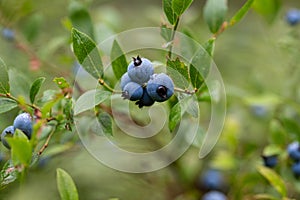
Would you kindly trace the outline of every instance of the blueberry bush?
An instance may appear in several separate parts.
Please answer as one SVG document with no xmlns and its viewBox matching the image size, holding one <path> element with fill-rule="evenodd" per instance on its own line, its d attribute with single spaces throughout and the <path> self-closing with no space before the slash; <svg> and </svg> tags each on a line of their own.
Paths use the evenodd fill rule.
<svg viewBox="0 0 300 200">
<path fill-rule="evenodd" d="M 0 117 L 0 199 L 61 199 L 65 200 L 92 199 L 119 200 L 124 199 L 158 199 L 195 200 L 254 199 L 285 200 L 300 199 L 300 94 L 299 83 L 300 5 L 299 1 L 265 0 L 209 0 L 115 1 L 77 0 L 63 1 L 1 0 L 0 5 Z M 224 116 L 224 124 L 222 117 L 216 119 L 221 125 L 210 128 L 215 105 Z M 149 153 L 161 150 L 174 141 L 176 145 L 156 157 L 148 157 Z M 219 73 L 223 79 L 218 82 L 210 81 L 211 76 Z M 128 156 L 127 152 L 141 156 L 141 162 Z M 211 134 L 208 130 L 223 131 Z M 118 146 L 123 151 L 117 151 L 113 146 Z M 181 131 L 185 135 L 178 140 Z M 226 90 L 226 100 L 222 95 Z"/>
</svg>

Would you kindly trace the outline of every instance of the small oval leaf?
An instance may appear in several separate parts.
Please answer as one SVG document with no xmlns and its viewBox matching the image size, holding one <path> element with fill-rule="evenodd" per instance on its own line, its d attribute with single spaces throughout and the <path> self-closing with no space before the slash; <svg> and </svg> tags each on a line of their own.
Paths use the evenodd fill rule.
<svg viewBox="0 0 300 200">
<path fill-rule="evenodd" d="M 59 168 L 58 167 L 56 171 L 57 173 L 57 185 L 61 199 L 62 200 L 77 200 L 79 199 L 77 189 L 75 184 L 72 178 L 65 170 Z"/>
<path fill-rule="evenodd" d="M 175 14 L 179 16 L 183 14 L 188 7 L 190 6 L 193 1 L 194 0 L 173 0 L 172 3 L 172 8 Z"/>
<path fill-rule="evenodd" d="M 0 113 L 4 113 L 13 109 L 17 107 L 18 105 L 16 101 L 6 98 L 0 98 Z"/>
<path fill-rule="evenodd" d="M 30 91 L 30 99 L 31 103 L 34 103 L 36 95 L 37 95 L 40 89 L 40 88 L 45 80 L 45 78 L 44 77 L 40 77 L 36 79 L 31 86 Z"/>
<path fill-rule="evenodd" d="M 75 104 L 74 111 L 74 115 L 77 115 L 85 111 L 89 110 L 93 108 L 97 105 L 101 103 L 111 96 L 111 92 L 107 91 L 99 90 L 92 90 L 88 91 L 79 97 Z"/>
<path fill-rule="evenodd" d="M 113 45 L 111 50 L 110 59 L 111 57 L 112 68 L 115 75 L 118 80 L 122 77 L 123 74 L 127 72 L 127 63 L 126 58 L 120 46 L 116 40 L 114 40 Z"/>
<path fill-rule="evenodd" d="M 248 0 L 236 14 L 232 17 L 230 21 L 230 25 L 233 25 L 237 23 L 244 17 L 251 7 L 254 1 L 255 0 Z"/>
<path fill-rule="evenodd" d="M 227 0 L 207 0 L 205 5 L 204 8 L 204 19 L 208 25 L 211 32 L 214 33 L 218 32 L 218 31 L 225 20 L 225 17 L 227 13 Z"/>
<path fill-rule="evenodd" d="M 86 34 L 81 32 L 74 28 L 72 30 L 72 37 L 74 54 L 75 54 L 79 62 L 86 71 L 90 74 L 97 79 L 102 78 L 103 76 L 103 66 L 101 58 L 96 45 L 94 41 L 87 35 Z"/>
<path fill-rule="evenodd" d="M 105 135 L 108 135 L 113 136 L 112 129 L 112 118 L 108 113 L 104 112 L 103 112 L 98 115 L 98 120 L 101 125 L 102 130 Z"/>
<path fill-rule="evenodd" d="M 178 16 L 174 13 L 172 6 L 172 0 L 163 0 L 163 6 L 164 12 L 169 22 L 173 25 L 176 23 L 176 20 Z"/>
<path fill-rule="evenodd" d="M 6 94 L 10 92 L 9 77 L 6 65 L 5 64 L 1 58 L 0 61 L 0 93 L 5 94 Z"/>
<path fill-rule="evenodd" d="M 282 195 L 282 197 L 285 197 L 287 193 L 287 190 L 283 180 L 281 178 L 276 172 L 271 169 L 268 168 L 263 166 L 260 166 L 257 168 L 260 174 L 265 177 L 274 188 L 275 189 L 276 189 L 278 193 Z"/>
</svg>

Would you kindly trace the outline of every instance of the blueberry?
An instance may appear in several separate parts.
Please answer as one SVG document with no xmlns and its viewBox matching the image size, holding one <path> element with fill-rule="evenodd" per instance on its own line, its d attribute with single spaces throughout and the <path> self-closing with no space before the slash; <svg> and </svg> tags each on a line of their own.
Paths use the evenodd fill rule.
<svg viewBox="0 0 300 200">
<path fill-rule="evenodd" d="M 294 142 L 288 145 L 287 150 L 288 154 L 290 158 L 296 161 L 300 160 L 300 147 L 299 142 L 295 141 L 297 142 Z"/>
<path fill-rule="evenodd" d="M 144 87 L 143 89 L 143 95 L 140 100 L 136 102 L 136 105 L 138 105 L 140 109 L 141 108 L 144 106 L 149 106 L 153 105 L 155 101 L 150 97 L 146 89 Z"/>
<path fill-rule="evenodd" d="M 128 99 L 134 101 L 141 99 L 143 95 L 143 90 L 142 86 L 137 83 L 133 82 L 130 82 L 126 84 L 122 92 L 122 97 L 124 97 L 124 99 Z"/>
<path fill-rule="evenodd" d="M 32 130 L 32 119 L 29 113 L 21 113 L 23 114 L 19 114 L 15 119 L 13 125 L 15 129 L 19 129 L 19 130 L 23 131 L 28 138 L 29 139 L 31 138 Z"/>
<path fill-rule="evenodd" d="M 15 33 L 12 29 L 8 28 L 4 28 L 2 31 L 2 36 L 6 39 L 10 41 L 13 41 L 15 38 Z"/>
<path fill-rule="evenodd" d="M 150 79 L 147 84 L 147 91 L 150 97 L 154 100 L 158 102 L 162 102 L 167 100 L 168 99 L 173 95 L 174 91 L 174 85 L 172 79 L 167 75 L 163 73 L 159 73 L 161 74 L 156 74 L 152 75 Z"/>
<path fill-rule="evenodd" d="M 211 169 L 210 169 L 206 171 L 199 177 L 198 183 L 200 187 L 200 189 L 209 190 L 222 190 L 224 187 L 224 178 L 222 174 L 219 170 Z"/>
<path fill-rule="evenodd" d="M 202 200 L 227 200 L 227 197 L 222 192 L 216 191 L 212 190 L 214 191 L 211 191 L 205 194 L 202 198 Z"/>
<path fill-rule="evenodd" d="M 269 156 L 262 156 L 264 163 L 265 166 L 271 168 L 275 167 L 277 165 L 278 161 L 278 155 L 271 155 Z"/>
<path fill-rule="evenodd" d="M 149 60 L 145 58 L 140 58 L 138 55 L 137 58 L 133 58 L 133 60 L 129 65 L 127 71 L 128 71 L 128 75 L 132 81 L 138 83 L 142 85 L 147 82 L 150 78 L 151 74 L 152 76 L 154 72 L 154 69 L 152 64 Z"/>
<path fill-rule="evenodd" d="M 257 105 L 252 105 L 251 107 L 252 113 L 253 111 L 253 114 L 259 117 L 265 117 L 267 113 L 267 109 L 266 107 L 262 105 L 256 104 Z"/>
<path fill-rule="evenodd" d="M 286 15 L 286 19 L 289 24 L 292 25 L 292 26 L 297 24 L 298 22 L 299 24 L 300 18 L 300 11 L 296 9 L 292 9 L 288 11 Z"/>
<path fill-rule="evenodd" d="M 10 149 L 10 145 L 8 143 L 5 138 L 8 137 L 12 137 L 14 133 L 14 127 L 12 126 L 8 126 L 10 127 L 5 128 L 2 133 L 1 136 L 1 141 L 5 147 L 8 147 L 6 148 Z"/>
<path fill-rule="evenodd" d="M 297 177 L 300 177 L 300 162 L 297 162 L 292 165 L 292 170 L 295 176 L 295 177 L 299 178 Z"/>
<path fill-rule="evenodd" d="M 129 83 L 129 82 L 133 82 L 132 81 L 128 75 L 127 71 L 126 73 L 122 75 L 120 83 L 120 85 L 123 92 L 125 85 Z"/>
</svg>

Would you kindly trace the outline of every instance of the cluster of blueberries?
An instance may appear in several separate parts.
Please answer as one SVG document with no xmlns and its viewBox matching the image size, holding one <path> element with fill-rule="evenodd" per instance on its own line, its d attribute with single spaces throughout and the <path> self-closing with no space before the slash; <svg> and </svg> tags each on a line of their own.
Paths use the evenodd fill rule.
<svg viewBox="0 0 300 200">
<path fill-rule="evenodd" d="M 293 9 L 289 10 L 286 14 L 286 20 L 289 24 L 293 26 L 299 23 L 300 21 L 300 10 L 296 9 Z"/>
<path fill-rule="evenodd" d="M 226 186 L 225 181 L 223 175 L 219 170 L 213 169 L 208 169 L 202 173 L 197 181 L 197 186 L 201 191 L 205 191 L 205 193 L 202 197 L 201 200 L 226 200 L 228 199 L 226 195 L 224 194 L 223 189 L 224 191 Z"/>
<path fill-rule="evenodd" d="M 294 162 L 292 166 L 292 170 L 295 176 L 295 177 L 299 178 L 300 176 L 300 146 L 299 142 L 295 141 L 295 142 L 290 143 L 287 148 L 287 151 L 289 156 Z"/>
<path fill-rule="evenodd" d="M 174 91 L 174 84 L 172 80 L 169 76 L 164 73 L 154 74 L 154 70 L 153 65 L 148 59 L 137 56 L 136 58 L 134 57 L 132 62 L 130 62 L 128 66 L 127 71 L 121 78 L 120 84 L 122 91 L 122 97 L 132 101 L 136 101 L 136 105 L 138 105 L 140 109 L 144 106 L 150 106 L 154 104 L 154 102 L 163 102 L 169 99 L 173 95 Z"/>
<path fill-rule="evenodd" d="M 27 112 L 19 114 L 16 118 L 15 118 L 12 126 L 8 126 L 8 127 L 4 129 L 1 135 L 1 141 L 3 145 L 9 149 L 10 149 L 10 145 L 8 143 L 6 139 L 6 137 L 12 137 L 14 134 L 16 129 L 18 129 L 22 131 L 28 138 L 29 140 L 31 137 L 33 127 L 32 122 L 32 118 L 29 113 L 25 113 Z"/>
</svg>

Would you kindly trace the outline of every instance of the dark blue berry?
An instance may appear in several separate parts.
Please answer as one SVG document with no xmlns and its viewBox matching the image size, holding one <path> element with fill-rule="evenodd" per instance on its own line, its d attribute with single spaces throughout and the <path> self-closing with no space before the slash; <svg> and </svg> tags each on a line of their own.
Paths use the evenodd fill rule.
<svg viewBox="0 0 300 200">
<path fill-rule="evenodd" d="M 300 162 L 297 162 L 292 165 L 292 170 L 295 176 L 295 177 L 299 178 L 297 177 L 300 177 Z"/>
<path fill-rule="evenodd" d="M 23 114 L 19 114 L 15 119 L 13 125 L 15 129 L 18 129 L 24 132 L 24 133 L 28 138 L 29 139 L 31 138 L 32 130 L 32 119 L 29 113 L 21 113 Z"/>
<path fill-rule="evenodd" d="M 253 105 L 252 104 L 251 109 L 254 115 L 259 116 L 257 117 L 262 117 L 266 116 L 267 112 L 267 108 L 265 106 L 261 105 Z"/>
<path fill-rule="evenodd" d="M 172 79 L 167 75 L 163 73 L 159 73 L 161 74 L 156 74 L 152 75 L 150 79 L 147 84 L 147 91 L 149 95 L 154 101 L 161 102 L 165 101 L 171 97 L 173 95 L 174 91 L 174 85 Z"/>
<path fill-rule="evenodd" d="M 211 191 L 207 193 L 202 197 L 202 200 L 227 200 L 227 199 L 226 195 L 221 192 L 217 191 Z"/>
<path fill-rule="evenodd" d="M 133 82 L 130 82 L 126 84 L 122 92 L 122 97 L 124 97 L 124 99 L 128 99 L 134 101 L 141 99 L 143 95 L 143 90 L 142 86 L 137 83 Z"/>
<path fill-rule="evenodd" d="M 122 75 L 120 83 L 120 86 L 123 92 L 125 85 L 126 85 L 130 82 L 132 82 L 132 81 L 128 75 L 127 71 L 126 73 Z"/>
<path fill-rule="evenodd" d="M 15 33 L 12 29 L 8 28 L 4 28 L 2 31 L 2 36 L 6 39 L 10 41 L 13 41 L 15 38 Z"/>
<path fill-rule="evenodd" d="M 293 26 L 294 25 L 298 24 L 300 20 L 300 11 L 297 9 L 292 9 L 288 11 L 286 15 L 286 19 L 289 24 Z"/>
<path fill-rule="evenodd" d="M 202 174 L 199 179 L 199 183 L 200 189 L 207 190 L 222 190 L 224 186 L 224 178 L 222 174 L 219 170 L 211 169 L 209 169 Z"/>
<path fill-rule="evenodd" d="M 297 142 L 294 142 L 288 145 L 287 150 L 288 154 L 290 158 L 296 161 L 300 160 L 300 147 L 299 142 L 295 141 Z"/>
<path fill-rule="evenodd" d="M 127 69 L 128 75 L 132 81 L 138 83 L 142 85 L 147 82 L 150 78 L 151 74 L 152 76 L 154 72 L 154 69 L 152 64 L 149 60 L 145 58 L 140 58 L 138 55 L 137 58 L 133 58 L 133 60 L 129 65 Z"/>
<path fill-rule="evenodd" d="M 265 166 L 271 168 L 275 167 L 277 165 L 278 161 L 278 155 L 272 155 L 270 156 L 262 156 L 264 163 Z"/>
<path fill-rule="evenodd" d="M 147 92 L 147 91 L 144 87 L 143 90 L 143 95 L 140 100 L 136 102 L 136 105 L 138 105 L 140 109 L 141 108 L 144 106 L 149 106 L 153 105 L 155 101 L 151 98 Z"/>
<path fill-rule="evenodd" d="M 6 140 L 6 137 L 12 137 L 14 133 L 14 127 L 12 126 L 8 126 L 10 127 L 5 128 L 2 133 L 1 136 L 1 141 L 3 145 L 9 149 L 10 149 L 10 146 Z"/>
</svg>

